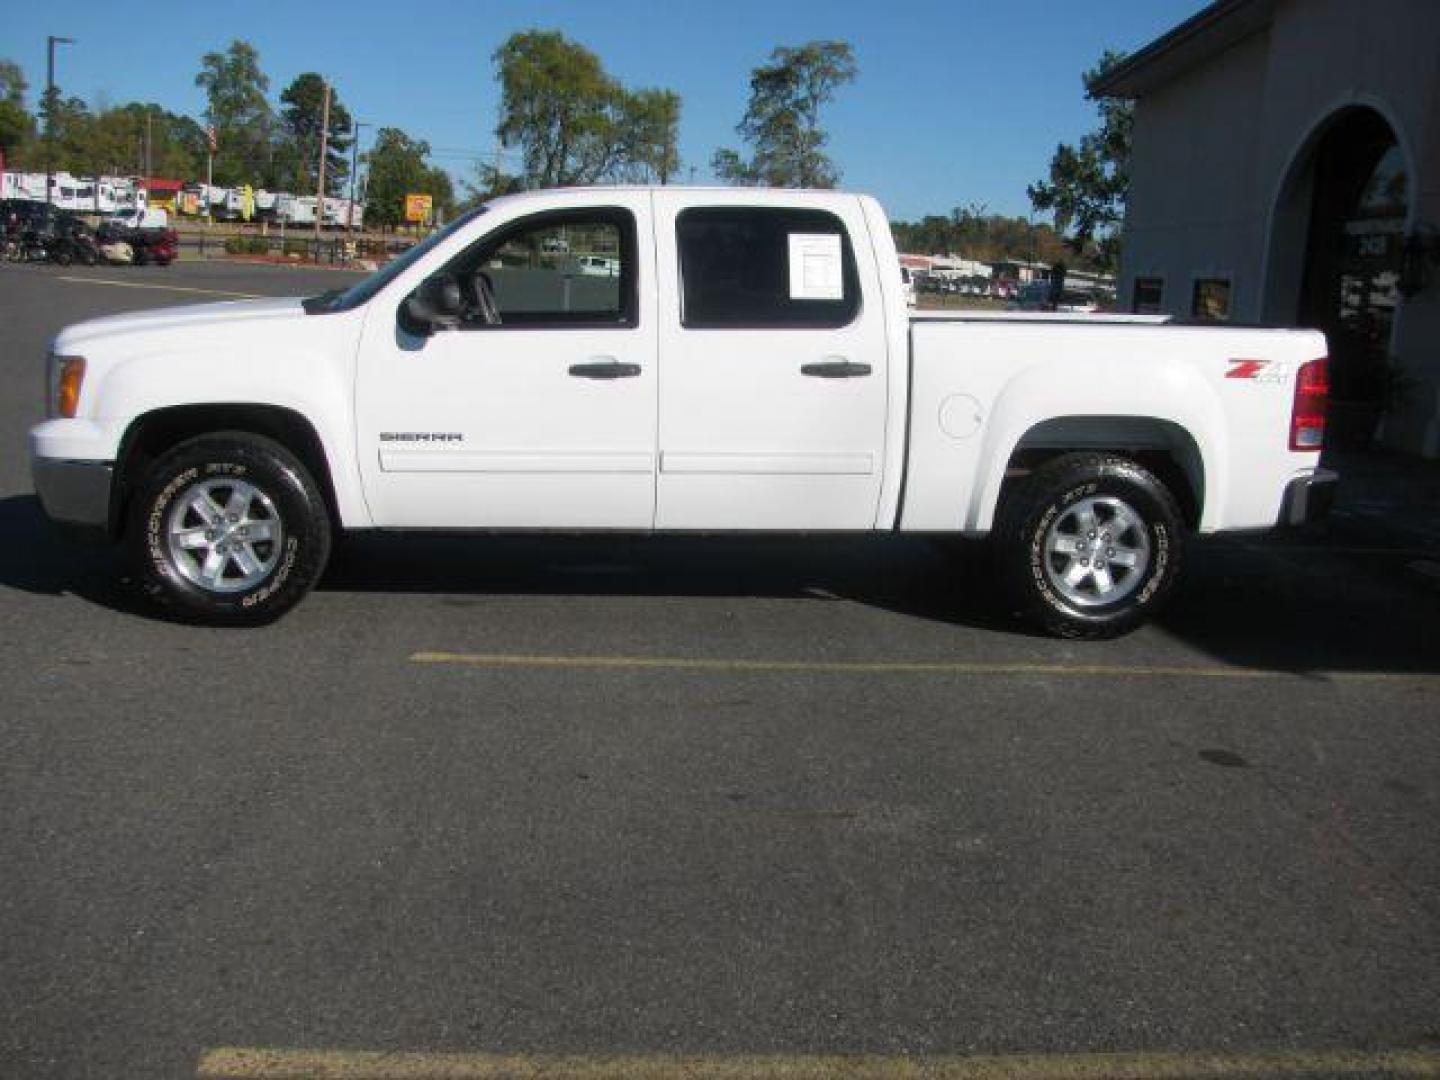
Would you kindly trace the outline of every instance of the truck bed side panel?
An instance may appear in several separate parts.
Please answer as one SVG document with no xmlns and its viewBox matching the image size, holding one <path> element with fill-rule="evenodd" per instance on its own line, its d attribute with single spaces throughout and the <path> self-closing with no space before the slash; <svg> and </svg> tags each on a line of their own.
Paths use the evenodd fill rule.
<svg viewBox="0 0 1440 1080">
<path fill-rule="evenodd" d="M 1157 422 L 1192 441 L 1202 470 L 1200 531 L 1267 527 L 1275 523 L 1285 483 L 1316 465 L 1317 454 L 1288 451 L 1288 430 L 1296 371 L 1301 363 L 1324 355 L 1323 337 L 1307 332 L 1156 326 L 918 321 L 911 328 L 913 378 L 909 459 L 901 526 L 905 531 L 989 531 L 1007 467 L 1018 444 L 1040 424 L 1061 418 L 1121 418 L 1117 432 L 1133 417 Z M 1105 446 L 1104 422 L 1095 422 L 1083 447 Z"/>
</svg>

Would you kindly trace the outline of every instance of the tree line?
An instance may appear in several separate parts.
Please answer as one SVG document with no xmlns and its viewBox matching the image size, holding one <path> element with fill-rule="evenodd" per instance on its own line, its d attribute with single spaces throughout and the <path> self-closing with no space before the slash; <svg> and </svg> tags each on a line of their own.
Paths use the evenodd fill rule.
<svg viewBox="0 0 1440 1080">
<path fill-rule="evenodd" d="M 82 174 L 159 175 L 196 179 L 206 176 L 210 131 L 214 137 L 213 182 L 222 188 L 240 185 L 302 193 L 316 191 L 321 128 L 326 128 L 326 193 L 340 196 L 348 186 L 353 128 L 351 114 L 331 83 L 328 124 L 324 119 L 325 78 L 316 72 L 301 73 L 272 100 L 271 84 L 253 44 L 236 39 L 224 50 L 204 54 L 195 81 L 207 100 L 201 119 L 176 114 L 151 101 L 93 105 L 58 91 L 42 96 L 34 115 L 24 106 L 28 87 L 19 65 L 0 59 L 0 147 L 10 168 Z M 530 30 L 513 34 L 491 56 L 501 94 L 496 141 L 519 166 L 509 170 L 498 162 L 478 162 L 464 192 L 457 193 L 447 171 L 430 163 L 430 144 L 395 127 L 380 127 L 367 154 L 367 222 L 394 226 L 401 218 L 405 193 L 429 193 L 442 216 L 496 194 L 545 187 L 613 182 L 670 183 L 682 168 L 678 149 L 681 99 L 675 91 L 657 87 L 628 88 L 606 71 L 597 55 L 556 31 Z M 752 73 L 750 105 L 737 128 L 747 150 L 717 149 L 711 164 L 721 178 L 734 183 L 833 188 L 841 172 L 826 153 L 820 110 L 857 71 L 851 47 L 843 42 L 812 42 L 795 48 L 779 48 Z"/>
<path fill-rule="evenodd" d="M 60 92 L 42 93 L 35 113 L 26 110 L 27 83 L 18 64 L 0 59 L 0 146 L 7 168 L 91 175 L 146 175 L 201 180 L 209 174 L 219 187 L 249 186 L 301 194 L 317 192 L 322 128 L 326 142 L 325 191 L 338 197 L 348 193 L 355 125 L 333 81 L 326 117 L 326 78 L 315 71 L 298 75 L 271 101 L 269 80 L 252 43 L 236 39 L 225 49 L 202 56 L 194 82 L 205 94 L 206 106 L 199 119 L 173 113 L 155 102 L 91 103 Z M 404 195 L 411 192 L 430 193 L 441 216 L 453 213 L 457 196 L 447 171 L 429 164 L 430 146 L 397 128 L 381 127 L 363 160 L 368 166 L 367 223 L 393 227 L 402 220 Z M 213 161 L 209 160 L 211 131 L 214 137 Z"/>
<path fill-rule="evenodd" d="M 43 96 L 36 115 L 25 108 L 27 85 L 19 65 L 0 59 L 0 146 L 8 167 L 92 174 L 148 174 L 200 179 L 206 173 L 209 127 L 214 132 L 213 182 L 306 193 L 314 192 L 323 127 L 328 148 L 325 172 L 327 193 L 343 195 L 349 182 L 353 121 L 333 81 L 325 121 L 325 78 L 315 71 L 299 74 L 271 101 L 269 80 L 252 43 L 235 39 L 225 50 L 204 54 L 194 83 L 206 94 L 203 122 L 168 111 L 156 103 L 92 104 L 57 91 Z M 396 127 L 380 127 L 367 154 L 367 222 L 391 227 L 401 221 L 406 193 L 429 193 L 441 218 L 493 195 L 534 188 L 614 182 L 669 183 L 679 175 L 680 95 L 663 87 L 628 88 L 606 71 L 598 55 L 557 31 L 528 30 L 513 34 L 491 56 L 501 96 L 495 138 L 512 162 L 477 162 L 464 191 L 457 194 L 448 171 L 430 163 L 431 146 Z M 1075 146 L 1058 146 L 1047 177 L 1026 189 L 1034 208 L 1052 214 L 1056 227 L 986 213 L 976 206 L 894 225 L 900 249 L 925 253 L 955 252 L 977 259 L 1032 258 L 1055 263 L 1067 252 L 1085 264 L 1110 269 L 1118 258 L 1118 231 L 1127 190 L 1131 115 L 1128 103 L 1101 101 L 1101 127 Z M 708 164 L 718 180 L 739 185 L 832 188 L 842 172 L 828 153 L 822 111 L 860 71 L 849 43 L 822 40 L 777 48 L 751 72 L 747 109 L 735 128 L 743 148 L 717 147 Z M 1110 52 L 1084 78 L 1088 94 L 1093 79 L 1123 58 Z M 49 143 L 40 136 L 48 119 L 53 134 Z"/>
<path fill-rule="evenodd" d="M 1004 260 L 1038 261 L 1050 264 L 1076 260 L 1076 256 L 1060 233 L 1050 224 L 1029 219 L 987 213 L 983 205 L 953 209 L 949 215 L 928 215 L 916 221 L 892 221 L 892 229 L 897 247 L 902 252 L 921 254 L 955 254 L 986 263 Z"/>
</svg>

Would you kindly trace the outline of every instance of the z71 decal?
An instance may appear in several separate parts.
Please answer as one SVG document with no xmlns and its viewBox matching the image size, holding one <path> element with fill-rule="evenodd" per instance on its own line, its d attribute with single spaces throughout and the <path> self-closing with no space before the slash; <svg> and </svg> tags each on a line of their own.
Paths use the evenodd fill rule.
<svg viewBox="0 0 1440 1080">
<path fill-rule="evenodd" d="M 1230 367 L 1225 376 L 1228 379 L 1239 379 L 1266 384 L 1287 383 L 1292 373 L 1290 365 L 1286 362 L 1254 359 L 1238 359 L 1232 358 L 1227 361 Z"/>
</svg>

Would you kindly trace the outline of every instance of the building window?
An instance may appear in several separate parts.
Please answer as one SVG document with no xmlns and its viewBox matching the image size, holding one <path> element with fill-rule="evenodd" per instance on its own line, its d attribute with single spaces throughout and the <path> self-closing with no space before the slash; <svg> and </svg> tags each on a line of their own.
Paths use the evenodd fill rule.
<svg viewBox="0 0 1440 1080">
<path fill-rule="evenodd" d="M 701 207 L 682 211 L 677 221 L 683 299 L 682 324 L 689 329 L 791 328 L 813 329 L 844 327 L 855 318 L 860 304 L 858 273 L 851 244 L 841 221 L 831 213 L 816 210 L 760 207 Z"/>
<path fill-rule="evenodd" d="M 1163 279 L 1158 277 L 1150 277 L 1135 279 L 1132 308 L 1134 313 L 1150 315 L 1160 314 L 1163 295 Z"/>
<path fill-rule="evenodd" d="M 1195 280 L 1192 302 L 1192 315 L 1195 319 L 1203 321 L 1224 322 L 1229 320 L 1231 307 L 1231 281 L 1223 278 L 1203 278 Z"/>
</svg>

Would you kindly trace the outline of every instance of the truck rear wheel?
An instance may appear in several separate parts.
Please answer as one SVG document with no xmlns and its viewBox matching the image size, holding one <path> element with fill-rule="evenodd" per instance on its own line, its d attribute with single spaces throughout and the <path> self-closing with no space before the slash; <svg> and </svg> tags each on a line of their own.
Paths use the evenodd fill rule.
<svg viewBox="0 0 1440 1080">
<path fill-rule="evenodd" d="M 322 494 L 302 464 L 279 443 L 253 434 L 228 432 L 188 439 L 161 457 L 148 471 L 131 506 L 126 539 L 140 585 L 152 599 L 186 620 L 215 624 L 256 625 L 277 619 L 308 593 L 324 569 L 330 551 L 330 523 Z"/>
<path fill-rule="evenodd" d="M 1183 557 L 1183 518 L 1173 495 L 1153 474 L 1129 459 L 1101 453 L 1076 453 L 1057 458 L 1038 468 L 1016 486 L 999 510 L 994 538 L 1000 575 L 1012 600 L 1023 615 L 1053 635 L 1084 640 L 1115 637 L 1135 629 L 1159 609 L 1172 591 Z"/>
</svg>

